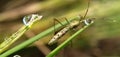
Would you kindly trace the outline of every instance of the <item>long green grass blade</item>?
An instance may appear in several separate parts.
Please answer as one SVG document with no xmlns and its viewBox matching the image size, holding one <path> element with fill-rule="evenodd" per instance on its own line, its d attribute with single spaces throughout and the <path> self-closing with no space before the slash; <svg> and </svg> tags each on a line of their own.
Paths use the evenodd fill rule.
<svg viewBox="0 0 120 57">
<path fill-rule="evenodd" d="M 28 22 L 29 24 L 28 26 L 23 25 L 19 30 L 13 34 L 9 38 L 5 39 L 5 41 L 4 41 L 0 44 L 0 54 L 9 48 L 16 40 L 19 39 L 27 30 L 30 29 L 31 27 L 36 21 L 40 20 L 42 18 L 42 16 L 35 15 L 35 14 L 31 15 L 31 17 L 34 17 L 30 19 L 31 21 Z M 30 17 L 29 15 L 28 17 Z M 37 19 L 36 17 L 38 17 Z M 32 20 L 31 19 L 32 19 Z"/>
<path fill-rule="evenodd" d="M 34 37 L 33 37 L 26 41 L 15 47 L 11 49 L 0 55 L 0 57 L 6 57 L 11 54 L 15 52 L 24 48 L 25 47 L 26 47 L 36 41 L 42 38 L 48 34 L 52 32 L 53 32 L 54 28 L 55 27 L 52 27 L 48 29 L 39 34 Z M 81 18 L 79 16 L 69 19 L 69 21 L 76 19 L 77 19 Z M 60 23 L 59 25 L 58 23 L 56 26 L 56 29 L 61 27 Z M 65 21 L 63 22 L 61 23 L 65 25 L 68 23 Z"/>
<path fill-rule="evenodd" d="M 71 39 L 73 39 L 83 31 L 91 25 L 93 23 L 90 24 L 85 26 L 79 30 L 71 36 L 60 45 L 47 55 L 46 57 L 53 57 L 62 49 L 71 41 L 73 40 Z"/>
</svg>

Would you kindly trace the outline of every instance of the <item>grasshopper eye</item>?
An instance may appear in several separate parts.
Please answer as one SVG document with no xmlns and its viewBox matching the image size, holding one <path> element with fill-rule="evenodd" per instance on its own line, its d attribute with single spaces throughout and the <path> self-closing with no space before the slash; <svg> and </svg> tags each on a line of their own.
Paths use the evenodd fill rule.
<svg viewBox="0 0 120 57">
<path fill-rule="evenodd" d="M 93 21 L 91 19 L 87 19 L 87 22 L 90 23 Z"/>
<path fill-rule="evenodd" d="M 84 25 L 90 25 L 88 24 L 93 23 L 93 20 L 91 19 L 87 19 L 82 21 L 86 24 Z"/>
</svg>

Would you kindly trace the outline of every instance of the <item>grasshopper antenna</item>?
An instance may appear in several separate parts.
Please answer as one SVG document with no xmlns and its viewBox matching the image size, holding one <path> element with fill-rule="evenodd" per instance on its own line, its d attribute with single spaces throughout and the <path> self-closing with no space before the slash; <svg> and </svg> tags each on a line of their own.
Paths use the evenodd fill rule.
<svg viewBox="0 0 120 57">
<path fill-rule="evenodd" d="M 86 10 L 85 15 L 84 14 L 83 18 L 84 20 L 88 12 L 90 4 L 90 0 L 88 0 L 88 6 Z"/>
</svg>

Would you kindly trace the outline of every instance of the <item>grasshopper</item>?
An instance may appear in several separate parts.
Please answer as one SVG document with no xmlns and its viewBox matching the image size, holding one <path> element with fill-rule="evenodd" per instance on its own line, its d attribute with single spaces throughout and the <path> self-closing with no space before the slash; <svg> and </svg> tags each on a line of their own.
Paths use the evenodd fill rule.
<svg viewBox="0 0 120 57">
<path fill-rule="evenodd" d="M 67 25 L 53 36 L 53 38 L 49 41 L 48 45 L 51 45 L 57 42 L 58 38 L 59 39 L 64 35 L 71 29 L 73 29 L 79 26 L 80 24 L 84 26 L 83 27 L 88 25 L 94 22 L 93 21 L 94 18 L 85 19 L 86 15 L 87 15 L 90 3 L 90 0 L 88 2 L 88 7 L 86 11 L 84 16 L 78 16 L 81 18 L 71 21 L 70 23 L 66 18 L 66 21 L 70 24 Z M 58 20 L 57 22 L 59 22 L 61 24 Z M 56 20 L 57 20 L 57 19 L 56 18 Z"/>
</svg>

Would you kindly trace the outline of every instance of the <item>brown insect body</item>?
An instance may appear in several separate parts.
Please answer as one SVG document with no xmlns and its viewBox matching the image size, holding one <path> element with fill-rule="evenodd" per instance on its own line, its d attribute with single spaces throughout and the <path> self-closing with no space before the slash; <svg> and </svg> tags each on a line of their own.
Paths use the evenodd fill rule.
<svg viewBox="0 0 120 57">
<path fill-rule="evenodd" d="M 64 28 L 57 33 L 55 35 L 49 42 L 48 44 L 50 45 L 54 43 L 61 37 L 71 29 L 72 29 L 77 26 L 79 25 L 79 21 L 75 21 L 77 20 L 73 21 Z"/>
<path fill-rule="evenodd" d="M 56 33 L 54 37 L 53 35 L 53 37 L 49 42 L 48 44 L 50 45 L 53 44 L 61 37 L 66 33 L 67 33 L 67 31 L 74 28 L 79 26 L 80 24 L 80 22 L 83 26 L 83 27 L 90 24 L 91 23 L 93 23 L 92 19 L 85 19 L 86 16 L 89 8 L 90 0 L 88 0 L 88 7 L 86 11 L 84 16 L 83 17 L 79 16 L 80 17 L 79 20 L 75 20 L 71 22 L 69 22 L 69 24 L 64 28 L 57 33 Z M 58 19 L 57 21 L 59 22 Z M 94 18 L 93 17 L 93 19 L 94 19 Z"/>
</svg>

